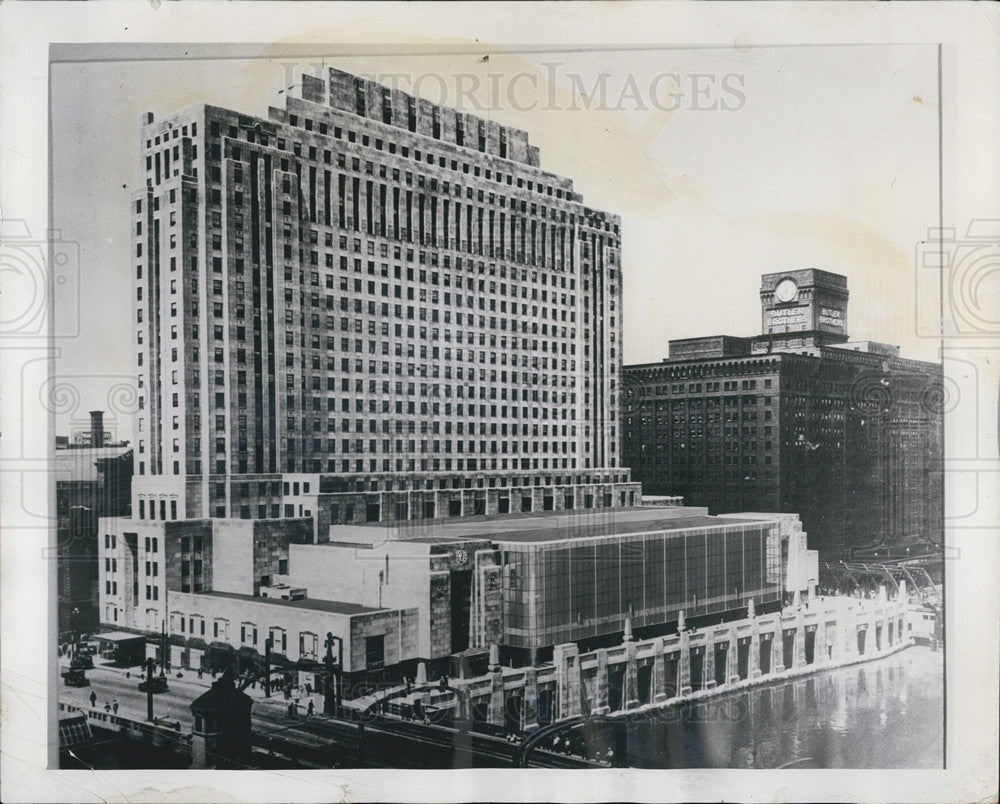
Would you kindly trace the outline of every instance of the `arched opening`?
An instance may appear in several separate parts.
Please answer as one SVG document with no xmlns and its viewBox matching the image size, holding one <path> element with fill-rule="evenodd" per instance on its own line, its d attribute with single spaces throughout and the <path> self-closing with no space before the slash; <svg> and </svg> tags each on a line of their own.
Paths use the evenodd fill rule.
<svg viewBox="0 0 1000 804">
<path fill-rule="evenodd" d="M 782 637 L 783 641 L 782 648 L 782 661 L 783 665 L 786 669 L 791 667 L 793 663 L 794 653 L 794 630 L 784 631 Z"/>
<path fill-rule="evenodd" d="M 726 675 L 728 650 L 728 646 L 725 642 L 713 646 L 714 654 L 714 679 L 717 685 L 722 685 L 727 682 Z"/>
<path fill-rule="evenodd" d="M 699 690 L 703 688 L 704 684 L 703 674 L 704 664 L 704 647 L 690 648 L 690 678 L 692 690 Z"/>
<path fill-rule="evenodd" d="M 651 702 L 652 698 L 652 688 L 653 666 L 652 662 L 644 664 L 640 664 L 637 669 L 637 697 L 640 704 L 647 704 Z"/>
<path fill-rule="evenodd" d="M 765 675 L 771 672 L 771 663 L 773 647 L 773 637 L 769 636 L 765 638 L 761 636 L 760 643 L 759 656 L 760 670 L 761 674 Z"/>
<path fill-rule="evenodd" d="M 737 646 L 737 671 L 741 680 L 749 679 L 749 670 L 750 648 L 751 638 L 743 638 L 738 641 Z"/>
</svg>

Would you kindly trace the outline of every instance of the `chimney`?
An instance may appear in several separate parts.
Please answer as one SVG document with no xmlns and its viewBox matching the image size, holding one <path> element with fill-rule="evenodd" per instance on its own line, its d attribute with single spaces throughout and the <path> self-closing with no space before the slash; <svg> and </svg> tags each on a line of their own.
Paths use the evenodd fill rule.
<svg viewBox="0 0 1000 804">
<path fill-rule="evenodd" d="M 102 447 L 104 443 L 103 410 L 90 411 L 91 423 L 91 446 L 96 447 Z"/>
</svg>

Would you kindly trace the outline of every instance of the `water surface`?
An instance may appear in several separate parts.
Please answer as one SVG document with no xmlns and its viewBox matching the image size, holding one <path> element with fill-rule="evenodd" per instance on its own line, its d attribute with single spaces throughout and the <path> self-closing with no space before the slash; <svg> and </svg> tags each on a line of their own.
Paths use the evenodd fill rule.
<svg viewBox="0 0 1000 804">
<path fill-rule="evenodd" d="M 633 718 L 628 728 L 627 763 L 634 767 L 659 768 L 707 767 L 718 768 L 938 768 L 943 766 L 943 653 L 921 646 L 915 646 L 876 661 L 818 673 L 811 676 L 733 693 Z"/>
</svg>

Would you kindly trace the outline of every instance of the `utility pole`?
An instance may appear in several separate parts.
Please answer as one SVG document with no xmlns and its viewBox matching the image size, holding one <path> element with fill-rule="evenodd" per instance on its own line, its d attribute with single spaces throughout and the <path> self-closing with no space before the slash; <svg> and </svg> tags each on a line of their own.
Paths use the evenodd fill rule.
<svg viewBox="0 0 1000 804">
<path fill-rule="evenodd" d="M 326 692 L 324 699 L 324 713 L 329 714 L 340 715 L 342 703 L 342 675 L 343 643 L 341 637 L 336 637 L 329 631 L 326 636 L 325 644 L 326 652 L 324 657 Z M 338 656 L 335 664 L 332 651 L 334 639 L 338 646 Z M 330 685 L 335 685 L 333 697 L 330 694 Z"/>
<path fill-rule="evenodd" d="M 169 649 L 166 630 L 166 624 L 165 620 L 161 620 L 161 676 L 165 675 L 168 663 Z"/>
<path fill-rule="evenodd" d="M 264 687 L 265 697 L 270 699 L 271 687 L 270 675 L 271 665 L 271 653 L 273 642 L 273 637 L 269 635 L 265 642 L 265 654 L 264 677 Z"/>
<path fill-rule="evenodd" d="M 153 709 L 153 675 L 155 671 L 155 662 L 153 658 L 146 659 L 146 686 L 147 708 L 147 720 L 151 722 L 154 720 Z"/>
<path fill-rule="evenodd" d="M 357 750 L 356 763 L 357 767 L 363 767 L 366 761 L 365 730 L 365 724 L 363 720 L 358 722 L 357 731 Z"/>
</svg>

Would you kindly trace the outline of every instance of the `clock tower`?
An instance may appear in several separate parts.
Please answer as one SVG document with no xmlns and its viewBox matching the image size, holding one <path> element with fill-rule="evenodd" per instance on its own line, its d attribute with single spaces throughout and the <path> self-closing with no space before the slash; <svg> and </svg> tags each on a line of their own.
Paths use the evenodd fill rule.
<svg viewBox="0 0 1000 804">
<path fill-rule="evenodd" d="M 806 348 L 846 342 L 848 338 L 847 325 L 847 307 L 848 299 L 847 280 L 845 276 L 817 269 L 805 269 L 766 274 L 762 276 L 760 293 L 762 309 L 762 332 L 772 349 Z"/>
</svg>

